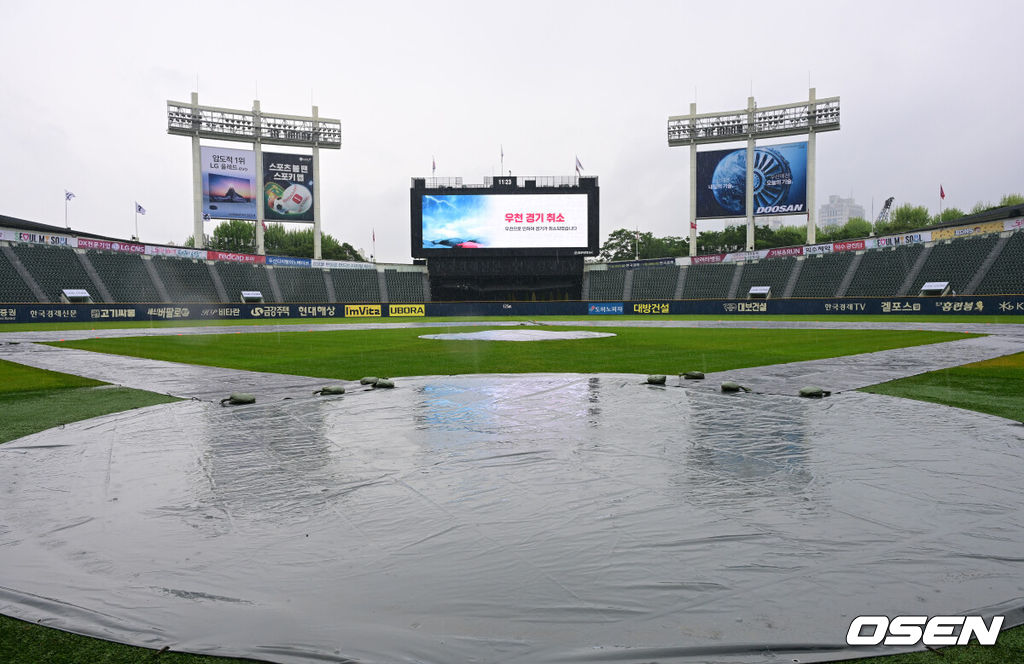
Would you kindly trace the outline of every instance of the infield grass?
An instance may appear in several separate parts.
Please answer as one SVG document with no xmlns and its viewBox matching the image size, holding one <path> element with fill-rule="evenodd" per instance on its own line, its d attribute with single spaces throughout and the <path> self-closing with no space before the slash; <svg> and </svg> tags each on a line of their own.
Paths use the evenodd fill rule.
<svg viewBox="0 0 1024 664">
<path fill-rule="evenodd" d="M 0 443 L 54 427 L 102 415 L 178 400 L 174 397 L 145 391 L 113 386 L 94 380 L 66 374 L 38 369 L 0 360 Z"/>
</svg>

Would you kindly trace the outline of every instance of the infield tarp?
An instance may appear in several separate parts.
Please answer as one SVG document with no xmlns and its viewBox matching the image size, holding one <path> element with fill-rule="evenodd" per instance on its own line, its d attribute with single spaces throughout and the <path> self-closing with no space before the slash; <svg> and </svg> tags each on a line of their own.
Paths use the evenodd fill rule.
<svg viewBox="0 0 1024 664">
<path fill-rule="evenodd" d="M 1024 487 L 1024 428 L 1010 421 L 951 408 L 851 392 L 816 401 L 769 394 L 725 395 L 681 385 L 646 386 L 642 376 L 572 374 L 399 378 L 395 389 L 316 399 L 303 393 L 227 409 L 205 402 L 184 402 L 72 424 L 0 446 L 4 509 L 0 527 L 0 612 L 64 629 L 147 646 L 292 662 L 804 662 L 866 654 L 844 646 L 848 625 L 856 614 L 999 614 L 1019 625 L 1024 604 Z"/>
</svg>

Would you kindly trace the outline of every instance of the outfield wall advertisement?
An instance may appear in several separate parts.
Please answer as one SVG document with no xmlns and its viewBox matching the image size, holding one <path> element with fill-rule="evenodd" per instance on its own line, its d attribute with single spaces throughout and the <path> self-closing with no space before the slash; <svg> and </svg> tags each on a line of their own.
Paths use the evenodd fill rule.
<svg viewBox="0 0 1024 664">
<path fill-rule="evenodd" d="M 257 216 L 255 151 L 206 146 L 201 149 L 202 207 L 204 215 L 208 215 L 212 219 L 230 219 L 255 220 Z"/>
<path fill-rule="evenodd" d="M 584 193 L 566 194 L 480 194 L 422 195 L 422 248 L 435 250 L 466 249 L 526 249 L 549 248 L 574 249 L 588 247 L 588 195 Z"/>
<path fill-rule="evenodd" d="M 99 304 L 0 304 L 0 323 L 189 320 L 253 320 L 448 316 L 631 315 L 635 316 L 696 315 L 743 315 L 747 314 L 798 315 L 860 314 L 865 315 L 1001 315 L 1024 316 L 1024 296 L 976 296 L 806 299 L 645 301 L 641 302 L 503 302 L 396 304 L 343 304 L 167 304 L 135 305 Z"/>
<path fill-rule="evenodd" d="M 807 142 L 800 142 L 755 148 L 753 174 L 754 216 L 773 215 L 806 214 Z M 746 148 L 727 150 L 712 150 L 697 153 L 697 219 L 746 217 Z"/>
</svg>

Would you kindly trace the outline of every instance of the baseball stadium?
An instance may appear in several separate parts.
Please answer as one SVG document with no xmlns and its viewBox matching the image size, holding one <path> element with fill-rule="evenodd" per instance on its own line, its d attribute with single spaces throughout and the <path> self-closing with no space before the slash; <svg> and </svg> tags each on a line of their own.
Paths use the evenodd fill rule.
<svg viewBox="0 0 1024 664">
<path fill-rule="evenodd" d="M 339 663 L 772 662 L 1009 662 L 1024 655 L 1024 425 L 1024 206 L 1019 201 L 898 233 L 818 242 L 814 222 L 815 136 L 839 128 L 839 98 L 818 99 L 812 90 L 799 104 L 670 117 L 668 147 L 691 147 L 690 255 L 600 261 L 600 238 L 619 222 L 600 219 L 600 178 L 581 175 L 409 179 L 409 261 L 397 264 L 321 258 L 319 150 L 341 147 L 340 123 L 317 114 L 302 117 L 167 101 L 167 133 L 192 140 L 195 242 L 190 246 L 161 245 L 0 215 L 0 466 L 4 504 L 0 528 L 0 660 L 7 662 Z M 313 256 L 275 256 L 264 251 L 264 220 L 314 225 Z M 806 244 L 758 248 L 757 216 L 781 213 L 807 217 Z M 747 244 L 711 254 L 698 251 L 697 220 L 720 218 L 747 224 Z M 210 220 L 245 220 L 254 230 L 253 254 L 205 246 Z M 747 142 L 727 150 L 698 150 L 698 144 Z M 284 146 L 301 153 L 263 152 L 263 147 Z M 246 151 L 211 143 L 245 143 Z"/>
</svg>

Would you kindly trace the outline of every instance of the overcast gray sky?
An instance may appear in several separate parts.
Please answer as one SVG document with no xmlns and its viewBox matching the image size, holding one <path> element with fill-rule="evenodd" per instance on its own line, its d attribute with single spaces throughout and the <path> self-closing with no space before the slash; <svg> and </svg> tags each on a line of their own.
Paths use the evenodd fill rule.
<svg viewBox="0 0 1024 664">
<path fill-rule="evenodd" d="M 341 119 L 343 149 L 320 151 L 323 230 L 368 251 L 375 228 L 379 261 L 409 262 L 409 185 L 411 176 L 429 176 L 434 157 L 438 176 L 460 176 L 469 183 L 497 173 L 503 145 L 506 169 L 521 175 L 570 175 L 577 154 L 587 174 L 600 177 L 602 238 L 621 226 L 668 236 L 687 234 L 689 151 L 666 146 L 666 120 L 697 102 L 699 112 L 742 109 L 752 91 L 760 107 L 805 100 L 810 82 L 819 97 L 841 96 L 843 129 L 818 137 L 818 203 L 834 193 L 854 197 L 870 211 L 889 196 L 937 211 L 940 183 L 948 195 L 943 205 L 964 208 L 1024 189 L 1022 55 L 1020 36 L 1024 4 L 1016 0 L 966 2 L 568 2 L 301 2 L 4 2 L 0 76 L 4 193 L 0 213 L 63 226 L 65 188 L 77 194 L 70 206 L 72 227 L 123 238 L 134 234 L 133 200 L 148 209 L 139 222 L 142 241 L 182 243 L 192 232 L 190 142 L 166 133 L 166 100 L 187 100 L 197 85 L 201 104 L 250 109 L 257 93 L 265 112 L 310 114 L 311 97 L 323 116 Z"/>
</svg>

